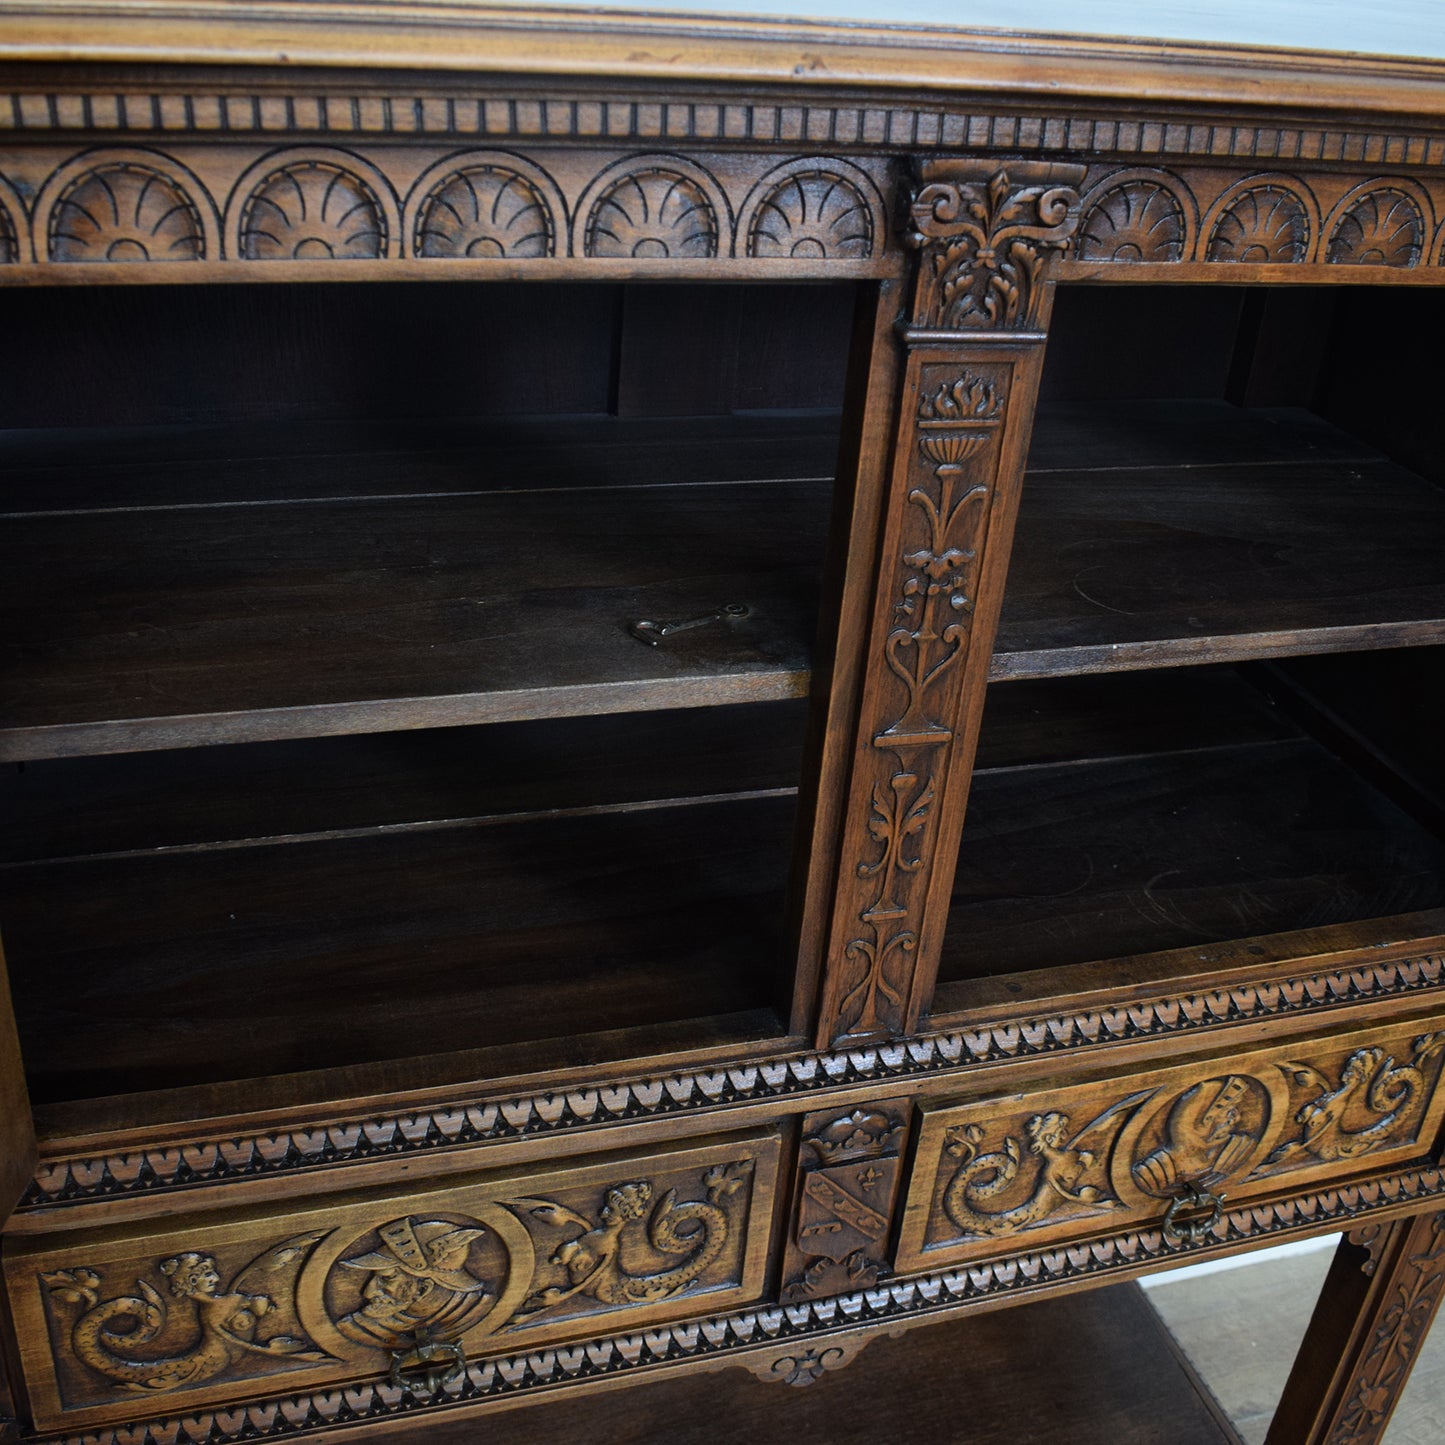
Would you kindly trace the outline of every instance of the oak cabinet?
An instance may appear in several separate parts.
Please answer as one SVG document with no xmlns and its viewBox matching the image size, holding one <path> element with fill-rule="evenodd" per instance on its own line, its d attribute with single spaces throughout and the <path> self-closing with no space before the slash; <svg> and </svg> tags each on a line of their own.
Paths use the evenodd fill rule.
<svg viewBox="0 0 1445 1445">
<path fill-rule="evenodd" d="M 1445 201 L 1435 62 L 1013 42 L 1002 64 L 978 36 L 807 28 L 835 68 L 805 76 L 778 24 L 715 21 L 708 46 L 659 78 L 639 36 L 696 37 L 694 21 L 528 14 L 531 31 L 469 6 L 382 16 L 337 3 L 324 45 L 308 11 L 199 6 L 99 19 L 79 38 L 59 5 L 0 35 L 0 315 L 0 540 L 7 611 L 0 909 L 8 972 L 1 1049 L 5 1426 L 20 1441 L 448 1432 L 520 1394 L 664 1377 L 693 1389 L 726 1365 L 805 1385 L 882 1334 L 1015 1302 L 1142 1340 L 1138 1319 L 1091 1286 L 1304 1233 L 1351 1231 L 1277 1422 L 1276 1440 L 1376 1439 L 1406 1372 L 1380 1373 L 1393 1290 L 1432 1307 L 1440 1287 L 1445 791 L 1436 734 L 1445 591 L 1438 354 Z M 1192 1428 L 1228 1437 L 1180 1370 Z"/>
</svg>

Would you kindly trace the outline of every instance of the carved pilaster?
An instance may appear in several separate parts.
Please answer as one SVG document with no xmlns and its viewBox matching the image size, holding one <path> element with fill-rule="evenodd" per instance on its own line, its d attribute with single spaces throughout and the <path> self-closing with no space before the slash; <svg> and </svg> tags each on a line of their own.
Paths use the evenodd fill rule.
<svg viewBox="0 0 1445 1445">
<path fill-rule="evenodd" d="M 1445 1211 L 1352 1230 L 1338 1250 L 1268 1436 L 1271 1445 L 1376 1445 L 1381 1440 L 1445 1292 Z"/>
<path fill-rule="evenodd" d="M 1077 223 L 1079 167 L 1032 164 L 983 168 L 976 162 L 924 163 L 911 205 L 907 241 L 920 250 L 911 323 L 902 333 L 905 363 L 875 611 L 841 858 L 840 893 L 819 1031 L 821 1042 L 915 1031 L 931 993 L 979 712 L 999 606 L 1051 300 L 1050 265 Z"/>
</svg>

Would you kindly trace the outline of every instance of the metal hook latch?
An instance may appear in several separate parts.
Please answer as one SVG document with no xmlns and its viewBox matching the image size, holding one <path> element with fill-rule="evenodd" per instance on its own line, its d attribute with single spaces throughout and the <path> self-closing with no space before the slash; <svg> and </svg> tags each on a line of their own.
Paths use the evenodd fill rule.
<svg viewBox="0 0 1445 1445">
<path fill-rule="evenodd" d="M 629 624 L 628 630 L 632 636 L 656 647 L 663 639 L 681 632 L 697 628 L 715 621 L 739 619 L 748 615 L 750 610 L 747 605 L 738 603 L 727 603 L 709 613 L 690 619 L 667 622 L 642 620 Z"/>
<path fill-rule="evenodd" d="M 429 1327 L 421 1326 L 414 1331 L 412 1348 L 391 1350 L 390 1380 L 393 1387 L 406 1390 L 414 1394 L 434 1394 L 442 1387 L 460 1378 L 465 1368 L 466 1360 L 461 1343 L 435 1340 Z"/>
</svg>

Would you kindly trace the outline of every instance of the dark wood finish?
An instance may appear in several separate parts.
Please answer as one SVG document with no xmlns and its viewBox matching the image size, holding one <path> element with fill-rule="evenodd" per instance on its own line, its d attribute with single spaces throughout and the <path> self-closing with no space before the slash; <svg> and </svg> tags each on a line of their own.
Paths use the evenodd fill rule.
<svg viewBox="0 0 1445 1445">
<path fill-rule="evenodd" d="M 257 744 L 10 764 L 0 776 L 0 805 L 13 825 L 0 841 L 0 867 L 54 859 L 166 849 L 201 849 L 250 841 L 423 829 L 558 810 L 611 809 L 744 793 L 786 794 L 798 787 L 807 707 L 801 701 L 495 725 L 482 734 L 465 728 L 371 734 L 352 738 Z"/>
<path fill-rule="evenodd" d="M 22 1408 L 115 1445 L 138 1439 L 486 1431 L 520 1392 L 589 1391 L 738 1361 L 794 1384 L 847 1362 L 878 1331 L 1114 1281 L 1169 1262 L 1437 1207 L 1445 866 L 1425 684 L 1445 622 L 1436 324 L 1445 265 L 1445 62 L 758 20 L 323 1 L 161 0 L 99 14 L 35 0 L 0 26 L 0 494 L 13 696 L 0 912 L 38 1113 L 17 1095 L 17 1051 L 0 1048 L 0 1102 L 21 1121 L 0 1162 L 22 1188 L 34 1116 L 35 1174 L 0 1240 L 10 1280 L 3 1350 L 28 1350 Z M 1001 1319 L 990 1374 L 1007 1411 L 976 1420 L 984 1386 L 949 1396 L 971 1435 L 1118 1438 L 1181 1428 L 1136 1330 L 1073 1382 L 1094 1313 L 1078 1306 L 1064 1343 Z M 467 1309 L 542 1290 L 571 1324 L 517 1341 L 467 1327 L 473 1367 L 427 1402 L 392 1389 L 384 1349 L 300 1358 L 342 1299 L 421 1298 L 503 1241 L 517 1251 Z M 1189 1240 L 1157 1229 L 1162 1183 L 1220 1177 L 1244 1200 Z M 847 1431 L 905 1436 L 935 1395 L 892 1385 L 850 1405 Z M 646 648 L 626 623 L 690 619 L 736 600 L 752 610 Z M 480 1178 L 518 1208 L 462 1242 L 465 1193 Z M 349 1211 L 384 1198 L 388 1231 L 338 1263 Z M 1325 1341 L 1373 1400 L 1378 1375 L 1355 1335 Z M 765 1188 L 721 1170 L 747 1139 L 768 1155 Z M 293 1299 L 284 1274 L 314 1247 L 336 1265 Z M 727 1244 L 681 1289 L 667 1271 L 722 1238 Z M 1321 1370 L 1296 1391 L 1302 1418 L 1323 1419 Z M 248 1275 L 257 1241 L 282 1245 L 263 1286 Z M 1258 661 L 1307 654 L 1291 681 Z M 304 1217 L 325 1240 L 270 1233 Z"/>
<path fill-rule="evenodd" d="M 831 486 L 793 482 L 651 488 L 644 484 L 621 493 L 591 489 L 483 497 L 34 517 L 7 522 L 12 677 L 1 751 L 11 759 L 58 755 L 781 698 L 804 694 Z M 637 619 L 687 620 L 736 601 L 751 612 L 652 646 L 628 634 Z M 565 542 L 549 540 L 565 510 Z"/>
<path fill-rule="evenodd" d="M 976 780 L 940 971 L 944 978 L 1008 973 L 1390 915 L 1445 904 L 1445 842 L 1427 832 L 1311 740 L 1297 740 L 1051 765 L 981 774 Z"/>
<path fill-rule="evenodd" d="M 602 1394 L 584 1405 L 545 1401 L 495 1417 L 487 1432 L 494 1445 L 521 1445 L 562 1436 L 586 1445 L 648 1445 L 663 1438 L 678 1445 L 783 1445 L 803 1437 L 837 1445 L 874 1445 L 882 1418 L 903 1421 L 904 1438 L 934 1441 L 941 1445 L 999 1445 L 1067 1439 L 1082 1445 L 1153 1445 L 1163 1422 L 1177 1445 L 1235 1445 L 1237 1439 L 1200 1380 L 1181 1357 L 1137 1286 L 1125 1286 L 959 1321 L 896 1338 L 876 1337 L 856 1354 L 846 1334 L 790 1356 L 779 1346 L 775 1379 L 808 1387 L 791 1390 L 736 1370 L 653 1383 L 631 1392 Z M 435 1421 L 427 1429 L 435 1445 L 462 1445 L 476 1437 L 474 1423 Z"/>
<path fill-rule="evenodd" d="M 36 1142 L 24 1069 L 16 1028 L 4 954 L 0 952 L 0 1218 L 6 1218 L 29 1184 L 36 1160 Z M 0 1406 L 3 1406 L 3 1389 L 0 1389 Z"/>
<path fill-rule="evenodd" d="M 794 811 L 791 797 L 635 811 L 580 810 L 512 822 L 218 850 L 129 855 L 9 871 L 3 899 L 12 986 L 33 1095 L 41 1102 L 436 1053 L 765 1008 L 786 996 L 781 900 Z"/>
<path fill-rule="evenodd" d="M 1043 473 L 1030 477 L 991 675 L 995 680 L 1434 642 L 1445 638 L 1445 495 L 1427 481 L 1384 462 L 1281 462 L 1169 468 L 1148 465 L 1099 471 Z"/>
<path fill-rule="evenodd" d="M 1436 1211 L 1350 1232 L 1340 1243 L 1270 1429 L 1269 1445 L 1376 1445 L 1384 1439 L 1390 1416 L 1408 1379 L 1420 1347 L 1445 1294 L 1445 1214 Z"/>
</svg>

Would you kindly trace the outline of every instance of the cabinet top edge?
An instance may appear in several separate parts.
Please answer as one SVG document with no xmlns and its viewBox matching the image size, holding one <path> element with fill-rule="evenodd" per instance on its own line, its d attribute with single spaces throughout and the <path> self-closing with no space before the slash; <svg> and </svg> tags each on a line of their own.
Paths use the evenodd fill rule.
<svg viewBox="0 0 1445 1445">
<path fill-rule="evenodd" d="M 786 85 L 803 91 L 869 89 L 1046 97 L 1055 102 L 1164 102 L 1422 117 L 1445 116 L 1445 36 L 1417 30 L 1417 47 L 1437 52 L 1420 58 L 1261 45 L 895 23 L 659 10 L 589 9 L 543 4 L 490 4 L 459 0 L 0 0 L 0 63 L 307 69 L 650 82 Z M 840 10 L 857 0 L 834 0 Z"/>
</svg>

